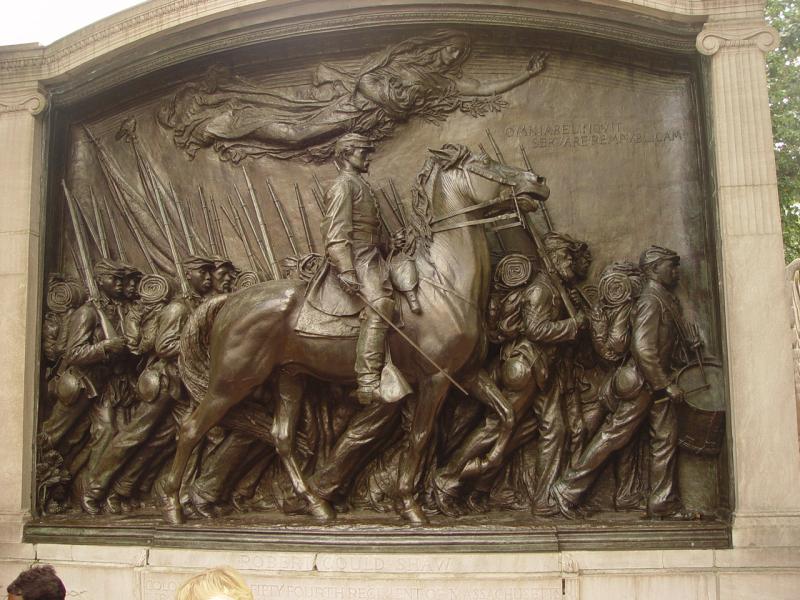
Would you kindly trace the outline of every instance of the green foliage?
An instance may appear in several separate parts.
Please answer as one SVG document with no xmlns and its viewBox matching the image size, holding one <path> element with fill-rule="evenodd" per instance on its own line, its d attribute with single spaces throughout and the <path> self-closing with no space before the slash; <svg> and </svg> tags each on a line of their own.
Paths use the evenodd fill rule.
<svg viewBox="0 0 800 600">
<path fill-rule="evenodd" d="M 800 41 L 800 0 L 766 0 L 767 21 L 781 33 L 781 42 L 778 49 L 767 55 L 770 106 L 772 111 L 772 121 L 780 203 L 782 220 L 785 255 L 787 262 L 800 257 Z"/>
</svg>

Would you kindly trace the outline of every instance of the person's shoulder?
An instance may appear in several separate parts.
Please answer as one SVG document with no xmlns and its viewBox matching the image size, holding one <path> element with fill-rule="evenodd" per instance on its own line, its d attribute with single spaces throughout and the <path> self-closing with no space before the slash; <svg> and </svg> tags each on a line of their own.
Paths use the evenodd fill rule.
<svg viewBox="0 0 800 600">
<path fill-rule="evenodd" d="M 555 295 L 555 290 L 549 276 L 544 272 L 539 272 L 525 289 L 525 295 L 530 298 L 537 297 L 549 297 Z"/>
</svg>

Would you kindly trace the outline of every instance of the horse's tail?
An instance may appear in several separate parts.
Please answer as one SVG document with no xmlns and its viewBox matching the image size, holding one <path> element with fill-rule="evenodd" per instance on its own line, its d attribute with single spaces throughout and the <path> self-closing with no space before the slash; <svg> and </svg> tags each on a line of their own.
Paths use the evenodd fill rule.
<svg viewBox="0 0 800 600">
<path fill-rule="evenodd" d="M 227 295 L 220 295 L 212 298 L 203 303 L 191 313 L 185 325 L 180 339 L 179 371 L 184 384 L 195 402 L 200 402 L 208 389 L 210 360 L 209 349 L 209 331 L 218 313 L 227 300 Z"/>
</svg>

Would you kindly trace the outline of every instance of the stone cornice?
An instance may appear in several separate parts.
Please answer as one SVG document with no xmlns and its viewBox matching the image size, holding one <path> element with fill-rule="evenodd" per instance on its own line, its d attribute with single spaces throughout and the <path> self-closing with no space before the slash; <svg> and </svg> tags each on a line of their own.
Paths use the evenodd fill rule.
<svg viewBox="0 0 800 600">
<path fill-rule="evenodd" d="M 774 49 L 779 45 L 780 35 L 778 31 L 761 20 L 757 21 L 747 20 L 745 21 L 719 21 L 706 24 L 702 32 L 697 36 L 696 43 L 697 50 L 701 53 L 709 56 L 714 54 L 722 48 L 754 47 L 765 53 Z"/>
<path fill-rule="evenodd" d="M 43 80 L 59 76 L 96 58 L 119 50 L 148 37 L 197 26 L 207 21 L 259 11 L 263 24 L 304 16 L 319 16 L 343 9 L 354 11 L 406 9 L 461 8 L 467 11 L 482 8 L 512 12 L 521 12 L 520 3 L 508 0 L 486 0 L 482 2 L 443 0 L 436 2 L 421 2 L 417 0 L 351 0 L 344 2 L 325 0 L 152 0 L 97 22 L 45 47 L 0 49 L 0 81 L 28 78 Z M 654 18 L 676 23 L 703 22 L 707 15 L 721 12 L 726 14 L 758 11 L 761 4 L 758 0 L 617 0 L 569 2 L 562 0 L 548 0 L 541 3 L 532 3 L 527 7 L 576 15 L 598 11 L 635 15 L 641 18 Z"/>
<path fill-rule="evenodd" d="M 37 91 L 29 91 L 31 92 L 20 93 L 8 96 L 0 96 L 0 114 L 6 113 L 26 111 L 35 116 L 41 113 L 46 109 L 48 104 L 45 96 Z"/>
</svg>

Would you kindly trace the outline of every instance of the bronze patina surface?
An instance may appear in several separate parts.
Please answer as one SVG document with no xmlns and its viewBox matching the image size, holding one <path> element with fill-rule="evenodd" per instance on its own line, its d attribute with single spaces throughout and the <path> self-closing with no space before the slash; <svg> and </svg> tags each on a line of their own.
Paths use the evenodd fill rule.
<svg viewBox="0 0 800 600">
<path fill-rule="evenodd" d="M 39 403 L 35 521 L 26 528 L 27 539 L 180 545 L 188 533 L 195 543 L 329 545 L 345 548 L 457 547 L 463 550 L 647 547 L 728 546 L 724 413 L 726 405 L 713 222 L 707 199 L 700 66 L 679 44 L 629 53 L 618 42 L 504 26 L 443 24 L 373 29 L 359 41 L 341 32 L 269 41 L 177 65 L 85 98 L 65 97 L 55 116 L 47 233 L 49 282 L 43 326 L 43 389 Z"/>
</svg>

